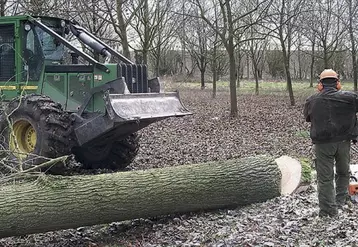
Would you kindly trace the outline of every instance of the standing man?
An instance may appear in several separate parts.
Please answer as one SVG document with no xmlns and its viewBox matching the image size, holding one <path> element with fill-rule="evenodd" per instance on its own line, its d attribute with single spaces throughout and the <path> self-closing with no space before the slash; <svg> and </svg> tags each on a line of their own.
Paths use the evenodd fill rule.
<svg viewBox="0 0 358 247">
<path fill-rule="evenodd" d="M 358 135 L 358 129 L 356 125 L 356 113 L 358 110 L 358 95 L 352 92 L 342 91 L 338 75 L 333 69 L 325 69 L 320 75 L 318 87 L 319 92 L 309 97 L 306 101 L 304 108 L 304 116 L 307 122 L 311 122 L 310 135 L 312 142 L 315 146 L 316 158 L 316 166 L 318 185 L 319 216 L 334 216 L 338 214 L 337 206 L 344 206 L 348 197 L 348 190 L 350 175 L 349 165 L 350 161 L 350 153 L 351 141 L 356 139 Z M 334 187 L 334 179 L 336 179 L 336 190 Z M 334 175 L 334 166 L 336 166 L 336 175 Z"/>
</svg>

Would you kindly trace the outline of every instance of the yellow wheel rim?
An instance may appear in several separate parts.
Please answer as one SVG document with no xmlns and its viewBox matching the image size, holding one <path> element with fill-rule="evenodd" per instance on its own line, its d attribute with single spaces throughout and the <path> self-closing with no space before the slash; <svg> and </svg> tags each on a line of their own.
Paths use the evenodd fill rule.
<svg viewBox="0 0 358 247">
<path fill-rule="evenodd" d="M 19 120 L 12 125 L 12 130 L 10 133 L 9 143 L 10 145 L 10 149 L 14 154 L 16 156 L 21 159 L 26 158 L 27 154 L 33 152 L 35 149 L 37 139 L 36 135 L 36 131 L 33 127 L 28 121 L 24 120 Z"/>
</svg>

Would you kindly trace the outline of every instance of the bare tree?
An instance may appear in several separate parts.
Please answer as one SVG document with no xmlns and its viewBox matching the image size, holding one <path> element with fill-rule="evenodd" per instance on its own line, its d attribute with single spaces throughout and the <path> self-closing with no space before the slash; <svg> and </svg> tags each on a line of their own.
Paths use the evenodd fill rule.
<svg viewBox="0 0 358 247">
<path fill-rule="evenodd" d="M 138 0 L 134 1 L 124 0 L 117 0 L 91 1 L 90 3 L 84 0 L 80 0 L 83 7 L 87 9 L 87 11 L 91 12 L 95 14 L 95 18 L 90 18 L 92 23 L 94 19 L 98 24 L 95 26 L 101 27 L 101 26 L 110 24 L 115 34 L 118 35 L 122 48 L 123 55 L 127 58 L 131 60 L 130 45 L 129 28 L 139 10 L 143 11 L 143 7 L 145 9 L 147 0 Z M 94 11 L 93 4 L 97 4 L 102 7 L 95 9 L 98 11 Z M 115 41 L 115 37 L 113 37 L 111 41 Z M 132 39 L 135 40 L 135 38 Z"/>
<path fill-rule="evenodd" d="M 217 32 L 214 32 L 213 34 L 209 36 L 209 60 L 209 66 L 212 73 L 212 80 L 213 86 L 212 97 L 216 99 L 217 89 L 217 81 L 221 75 L 228 73 L 227 72 L 228 70 L 227 53 L 222 52 L 222 44 L 220 40 L 220 38 Z M 217 23 L 215 21 L 214 25 L 218 28 Z M 217 14 L 217 12 L 215 12 L 215 17 Z"/>
<path fill-rule="evenodd" d="M 311 42 L 311 54 L 310 71 L 310 87 L 313 87 L 313 84 L 315 76 L 314 70 L 315 60 L 315 52 L 316 40 L 314 36 L 313 35 Z"/>
<path fill-rule="evenodd" d="M 218 73 L 217 70 L 218 65 L 217 61 L 218 57 L 218 37 L 217 33 L 214 34 L 215 40 L 214 38 L 213 46 L 210 59 L 209 62 L 210 60 L 212 75 L 212 81 L 213 85 L 212 98 L 216 98 L 217 88 Z"/>
<path fill-rule="evenodd" d="M 322 54 L 316 53 L 316 56 L 323 60 L 323 67 L 325 68 L 320 68 L 320 70 L 326 68 L 331 68 L 333 64 L 332 59 L 337 52 L 339 48 L 343 47 L 344 36 L 346 32 L 346 28 L 342 22 L 341 17 L 345 11 L 343 1 L 337 0 L 330 0 L 328 1 L 319 1 L 315 2 L 315 6 L 313 14 L 316 20 L 320 20 L 318 21 L 312 22 L 310 27 L 316 36 L 317 43 L 318 47 L 322 49 Z"/>
<path fill-rule="evenodd" d="M 144 64 L 148 64 L 148 56 L 150 51 L 155 48 L 153 44 L 156 38 L 162 31 L 163 24 L 167 21 L 169 12 L 173 6 L 173 1 L 167 0 L 154 0 L 149 4 L 148 0 L 133 0 L 130 5 L 134 16 L 132 20 L 129 24 L 135 32 L 135 37 L 139 40 L 137 43 L 137 48 L 133 46 L 131 47 L 136 50 L 138 55 L 140 52 L 141 59 Z M 141 4 L 142 8 L 138 8 Z"/>
<path fill-rule="evenodd" d="M 69 14 L 69 18 L 77 21 L 95 35 L 104 39 L 108 42 L 110 40 L 114 38 L 110 30 L 110 24 L 105 20 L 109 18 L 109 13 L 106 11 L 104 11 L 106 6 L 103 2 L 93 0 L 89 1 L 82 0 L 78 1 L 73 1 L 70 7 L 75 11 Z M 66 15 L 66 10 L 64 7 L 63 11 L 63 15 Z M 94 55 L 98 60 L 99 58 L 98 54 Z M 99 15 L 103 18 L 98 18 Z"/>
<path fill-rule="evenodd" d="M 258 95 L 259 93 L 259 81 L 262 77 L 262 73 L 264 60 L 264 56 L 268 45 L 268 34 L 263 32 L 261 25 L 251 25 L 248 30 L 247 34 L 246 34 L 248 42 L 246 43 L 247 47 L 247 55 L 251 61 L 252 71 L 255 81 L 255 94 Z M 247 16 L 247 23 L 253 23 L 257 18 L 256 13 L 252 13 Z M 260 18 L 257 22 L 261 24 Z"/>
<path fill-rule="evenodd" d="M 201 89 L 205 89 L 205 74 L 208 63 L 209 63 L 210 37 L 215 35 L 212 30 L 207 24 L 206 22 L 199 18 L 197 9 L 193 8 L 190 14 L 192 16 L 196 16 L 196 18 L 192 18 L 187 21 L 189 21 L 186 26 L 184 36 L 184 41 L 189 53 L 194 60 L 196 65 L 200 72 L 200 77 Z"/>
<path fill-rule="evenodd" d="M 310 43 L 311 49 L 309 54 L 310 56 L 310 87 L 313 87 L 313 83 L 314 83 L 316 77 L 315 74 L 315 70 L 316 52 L 316 37 L 315 35 L 312 31 L 307 34 L 306 35 L 306 39 L 307 37 Z"/>
<path fill-rule="evenodd" d="M 175 32 L 177 37 L 178 37 L 180 44 L 181 55 L 180 74 L 184 74 L 184 70 L 189 70 L 187 69 L 186 58 L 186 52 L 187 48 L 186 47 L 186 39 L 185 41 L 186 36 L 186 32 L 187 22 L 189 22 L 190 18 L 190 16 L 186 14 L 187 9 L 188 9 L 186 5 L 188 4 L 190 0 L 182 0 L 181 2 L 175 5 L 174 13 L 175 11 L 177 15 L 177 20 L 178 26 Z"/>
<path fill-rule="evenodd" d="M 313 0 L 312 2 L 306 2 L 306 7 L 307 11 L 306 11 L 300 15 L 297 21 L 300 25 L 298 29 L 298 35 L 301 37 L 299 38 L 304 40 L 305 48 L 303 52 L 304 54 L 308 55 L 310 59 L 309 63 L 310 87 L 313 87 L 313 84 L 316 78 L 315 67 L 316 62 L 317 58 L 316 54 L 317 46 L 317 38 L 315 32 L 312 28 L 317 21 L 315 14 L 314 15 L 316 4 Z"/>
<path fill-rule="evenodd" d="M 159 76 L 160 74 L 162 58 L 164 54 L 174 47 L 174 43 L 177 39 L 174 34 L 178 26 L 176 13 L 169 11 L 170 7 L 172 7 L 172 3 L 166 2 L 157 1 L 157 9 L 158 9 L 163 8 L 158 14 L 161 15 L 161 21 L 157 23 L 159 32 L 158 30 L 157 34 L 153 36 L 152 46 L 150 52 L 151 56 L 153 59 L 155 75 Z M 164 8 L 162 6 L 164 3 Z"/>
<path fill-rule="evenodd" d="M 235 48 L 237 44 L 234 36 L 238 35 L 248 28 L 248 24 L 243 22 L 243 20 L 246 16 L 253 12 L 258 11 L 261 6 L 262 5 L 268 2 L 267 0 L 259 1 L 251 7 L 249 11 L 242 11 L 241 3 L 233 2 L 229 0 L 214 0 L 208 1 L 196 0 L 192 0 L 192 3 L 199 8 L 201 18 L 217 33 L 228 55 L 230 68 L 229 70 L 230 84 L 230 96 L 231 108 L 230 115 L 233 117 L 237 117 L 238 113 L 236 87 L 236 75 L 237 77 L 236 69 Z M 216 17 L 214 12 L 219 14 Z M 254 24 L 252 22 L 249 26 Z"/>
<path fill-rule="evenodd" d="M 14 15 L 18 12 L 19 0 L 0 0 L 0 16 L 9 16 Z"/>
<path fill-rule="evenodd" d="M 305 4 L 306 0 L 275 0 L 272 5 L 272 12 L 269 16 L 268 21 L 269 22 L 266 26 L 272 34 L 272 36 L 278 40 L 280 44 L 282 52 L 285 73 L 290 100 L 291 105 L 295 105 L 295 101 L 293 92 L 291 72 L 290 71 L 291 67 L 290 63 L 292 47 L 294 39 L 294 36 L 297 32 L 297 27 L 296 23 L 300 15 L 304 9 Z"/>
<path fill-rule="evenodd" d="M 297 67 L 298 72 L 295 73 L 295 78 L 299 78 L 297 79 L 302 80 L 303 78 L 303 63 L 302 48 L 303 44 L 302 43 L 302 39 L 298 34 L 297 41 L 297 47 L 296 51 L 297 55 L 298 69 Z M 295 70 L 296 72 L 296 69 Z"/>
<path fill-rule="evenodd" d="M 120 40 L 122 46 L 123 54 L 126 58 L 131 59 L 129 40 L 128 33 L 128 28 L 134 17 L 136 12 L 144 6 L 144 0 L 136 1 L 137 5 L 128 0 L 104 0 L 103 2 L 105 6 L 104 8 L 108 14 L 108 17 L 101 14 L 97 14 L 97 18 L 98 18 L 112 25 L 114 31 L 118 36 Z"/>
<path fill-rule="evenodd" d="M 195 0 L 195 2 L 200 11 L 200 15 L 203 20 L 213 29 L 217 32 L 220 37 L 223 44 L 229 56 L 230 72 L 230 94 L 231 110 L 230 115 L 235 118 L 238 114 L 237 100 L 236 89 L 236 66 L 234 53 L 235 49 L 234 39 L 235 33 L 234 27 L 234 23 L 240 19 L 233 18 L 232 7 L 231 8 L 232 2 L 228 0 L 212 0 L 209 7 L 209 3 L 203 4 L 203 2 L 199 0 Z M 219 24 L 215 25 L 212 23 L 217 23 L 218 20 L 214 21 L 213 22 L 212 13 L 210 13 L 210 8 L 216 8 L 220 8 L 218 17 L 221 19 Z"/>
<path fill-rule="evenodd" d="M 17 0 L 12 3 L 16 6 L 14 11 L 13 14 L 28 14 L 40 16 L 43 15 L 49 16 L 47 15 L 55 15 L 60 12 L 57 10 L 61 9 L 61 7 L 63 3 L 63 1 L 55 1 L 37 0 L 33 0 L 25 1 Z"/>
<path fill-rule="evenodd" d="M 264 56 L 266 50 L 267 44 L 267 40 L 262 40 L 258 41 L 252 38 L 249 42 L 249 55 L 251 59 L 252 68 L 252 72 L 254 76 L 255 82 L 255 94 L 258 95 L 259 93 L 259 80 L 262 76 L 262 67 Z M 252 29 L 251 31 L 253 36 L 254 29 Z"/>
<path fill-rule="evenodd" d="M 227 74 L 229 69 L 229 65 L 227 57 L 228 57 L 227 53 L 222 49 L 223 47 L 221 43 L 220 39 L 217 33 L 216 33 L 211 37 L 215 38 L 211 41 L 209 53 L 209 66 L 212 76 L 213 89 L 212 93 L 212 97 L 215 98 L 217 93 L 217 82 L 220 78 L 221 77 Z"/>
</svg>

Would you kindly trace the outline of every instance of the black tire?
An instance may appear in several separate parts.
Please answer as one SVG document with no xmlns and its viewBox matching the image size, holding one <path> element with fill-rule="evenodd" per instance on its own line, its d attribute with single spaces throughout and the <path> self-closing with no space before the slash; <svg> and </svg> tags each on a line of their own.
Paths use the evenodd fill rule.
<svg viewBox="0 0 358 247">
<path fill-rule="evenodd" d="M 16 165 L 16 162 L 22 161 L 23 168 L 27 168 L 49 160 L 45 158 L 54 158 L 71 154 L 71 141 L 72 123 L 67 113 L 63 111 L 61 105 L 52 101 L 49 97 L 35 94 L 20 97 L 10 101 L 7 107 L 1 115 L 0 123 L 1 143 L 1 148 L 7 152 L 12 148 L 15 152 L 9 152 L 8 159 Z M 22 158 L 16 155 L 16 150 L 20 150 L 19 148 L 15 149 L 10 145 L 13 145 L 14 135 L 11 130 L 20 123 L 24 126 L 27 124 L 31 125 L 35 132 L 36 141 L 30 143 L 35 143 L 30 151 L 25 155 Z M 21 129 L 15 140 L 22 140 Z M 58 165 L 49 170 L 58 172 Z M 8 127 L 12 124 L 11 128 Z"/>
<path fill-rule="evenodd" d="M 140 146 L 139 141 L 140 137 L 137 133 L 133 133 L 124 139 L 110 143 L 103 144 L 99 145 L 95 145 L 87 147 L 78 147 L 74 148 L 73 152 L 77 161 L 83 164 L 83 169 L 106 169 L 114 171 L 122 170 L 132 163 L 138 152 Z"/>
</svg>

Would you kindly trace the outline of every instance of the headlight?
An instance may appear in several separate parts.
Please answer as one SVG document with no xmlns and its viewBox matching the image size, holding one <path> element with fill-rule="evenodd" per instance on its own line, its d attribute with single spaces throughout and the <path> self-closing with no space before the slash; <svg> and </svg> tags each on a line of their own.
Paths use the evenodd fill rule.
<svg viewBox="0 0 358 247">
<path fill-rule="evenodd" d="M 26 31 L 30 31 L 31 29 L 31 25 L 29 24 L 25 24 L 24 28 Z"/>
</svg>

